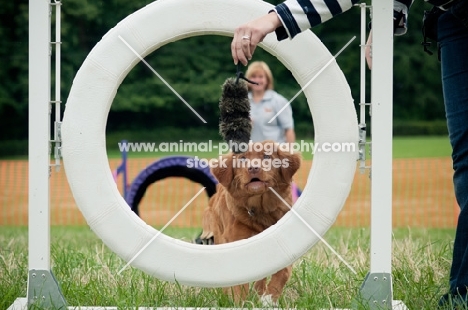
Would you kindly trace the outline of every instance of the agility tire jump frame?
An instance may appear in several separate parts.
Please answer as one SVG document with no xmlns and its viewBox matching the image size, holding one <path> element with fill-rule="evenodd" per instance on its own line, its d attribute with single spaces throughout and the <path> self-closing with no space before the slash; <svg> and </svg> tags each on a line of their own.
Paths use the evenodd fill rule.
<svg viewBox="0 0 468 310">
<path fill-rule="evenodd" d="M 120 194 L 114 181 L 106 152 L 105 135 L 108 113 L 119 86 L 130 70 L 144 57 L 164 45 L 188 37 L 200 35 L 216 35 L 231 36 L 238 25 L 264 14 L 273 8 L 270 4 L 253 0 L 158 0 L 128 16 L 106 34 L 90 53 L 77 73 L 67 101 L 62 127 L 63 157 L 67 177 L 76 202 L 91 229 L 108 247 L 125 261 L 129 261 L 159 232 L 147 224 L 133 212 Z M 229 286 L 258 280 L 291 264 L 309 250 L 319 239 L 297 216 L 301 217 L 321 236 L 332 226 L 350 191 L 356 167 L 357 147 L 355 152 L 316 153 L 303 193 L 294 205 L 295 213 L 289 212 L 275 225 L 251 238 L 227 244 L 204 246 L 177 240 L 161 233 L 144 251 L 133 260 L 131 265 L 159 279 L 191 286 L 210 287 Z M 357 118 L 349 86 L 339 66 L 333 61 L 304 91 L 312 114 L 315 131 L 315 143 L 358 143 Z M 268 35 L 261 46 L 281 61 L 291 72 L 302 88 L 334 57 L 311 31 L 306 31 L 293 40 L 277 41 L 274 34 Z M 135 50 L 130 49 L 123 40 Z"/>
</svg>

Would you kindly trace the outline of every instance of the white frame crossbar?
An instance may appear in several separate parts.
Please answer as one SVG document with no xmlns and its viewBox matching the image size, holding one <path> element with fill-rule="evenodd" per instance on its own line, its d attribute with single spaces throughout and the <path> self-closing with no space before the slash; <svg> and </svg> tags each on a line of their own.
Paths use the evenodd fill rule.
<svg viewBox="0 0 468 310">
<path fill-rule="evenodd" d="M 50 98 L 51 68 L 50 64 L 51 38 L 51 4 L 46 0 L 29 0 L 29 232 L 29 249 L 27 298 L 19 298 L 10 306 L 9 310 L 25 309 L 39 301 L 42 307 L 59 309 L 68 307 L 51 270 L 50 255 L 50 187 L 49 183 L 50 169 Z M 393 2 L 389 0 L 379 0 L 372 3 L 373 42 L 372 46 L 373 68 L 371 73 L 372 131 L 371 222 L 371 235 L 370 270 L 361 288 L 361 297 L 368 305 L 368 309 L 407 309 L 405 305 L 393 300 L 391 264 L 392 230 L 392 119 L 393 33 Z M 113 307 L 92 307 L 87 309 L 117 309 Z M 172 309 L 170 308 L 151 308 L 155 309 Z"/>
</svg>

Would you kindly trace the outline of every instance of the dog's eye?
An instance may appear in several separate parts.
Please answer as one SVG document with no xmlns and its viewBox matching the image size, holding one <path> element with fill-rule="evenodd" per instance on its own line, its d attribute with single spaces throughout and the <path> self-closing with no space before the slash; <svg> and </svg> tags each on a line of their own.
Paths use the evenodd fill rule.
<svg viewBox="0 0 468 310">
<path fill-rule="evenodd" d="M 271 155 L 265 154 L 264 154 L 263 158 L 266 159 L 271 159 Z"/>
<path fill-rule="evenodd" d="M 246 157 L 244 156 L 240 157 L 239 158 L 240 161 L 245 161 L 246 159 Z"/>
</svg>

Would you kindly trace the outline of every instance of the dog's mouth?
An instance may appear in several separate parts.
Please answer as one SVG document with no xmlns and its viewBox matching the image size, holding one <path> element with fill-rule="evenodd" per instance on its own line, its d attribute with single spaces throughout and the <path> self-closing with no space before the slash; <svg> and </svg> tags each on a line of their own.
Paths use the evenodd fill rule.
<svg viewBox="0 0 468 310">
<path fill-rule="evenodd" d="M 248 184 L 247 182 L 247 188 L 252 191 L 257 191 L 264 190 L 266 185 L 266 182 L 265 182 L 260 179 L 255 177 L 256 178 L 252 178 Z"/>
<path fill-rule="evenodd" d="M 253 183 L 258 182 L 264 183 L 262 180 L 256 177 L 255 177 L 251 179 L 249 183 L 249 184 Z"/>
</svg>

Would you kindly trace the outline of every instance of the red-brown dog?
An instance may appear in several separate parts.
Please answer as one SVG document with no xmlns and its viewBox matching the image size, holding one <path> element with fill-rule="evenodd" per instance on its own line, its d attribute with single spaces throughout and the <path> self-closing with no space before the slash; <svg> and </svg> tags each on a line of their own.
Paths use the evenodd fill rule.
<svg viewBox="0 0 468 310">
<path fill-rule="evenodd" d="M 200 239 L 207 240 L 213 238 L 212 243 L 219 244 L 231 242 L 251 237 L 263 231 L 276 223 L 289 209 L 270 188 L 277 192 L 290 206 L 292 205 L 291 184 L 293 176 L 300 167 L 301 159 L 299 154 L 292 153 L 287 150 L 283 151 L 273 140 L 250 144 L 248 152 L 237 154 L 231 153 L 223 156 L 210 169 L 219 182 L 216 194 L 211 197 L 208 208 L 203 213 L 203 231 Z M 288 266 L 272 275 L 268 285 L 266 278 L 255 283 L 254 288 L 265 303 L 271 302 L 276 303 L 286 283 L 290 277 L 292 267 Z M 232 294 L 236 302 L 244 300 L 248 292 L 248 283 L 227 289 L 228 293 Z"/>
</svg>

